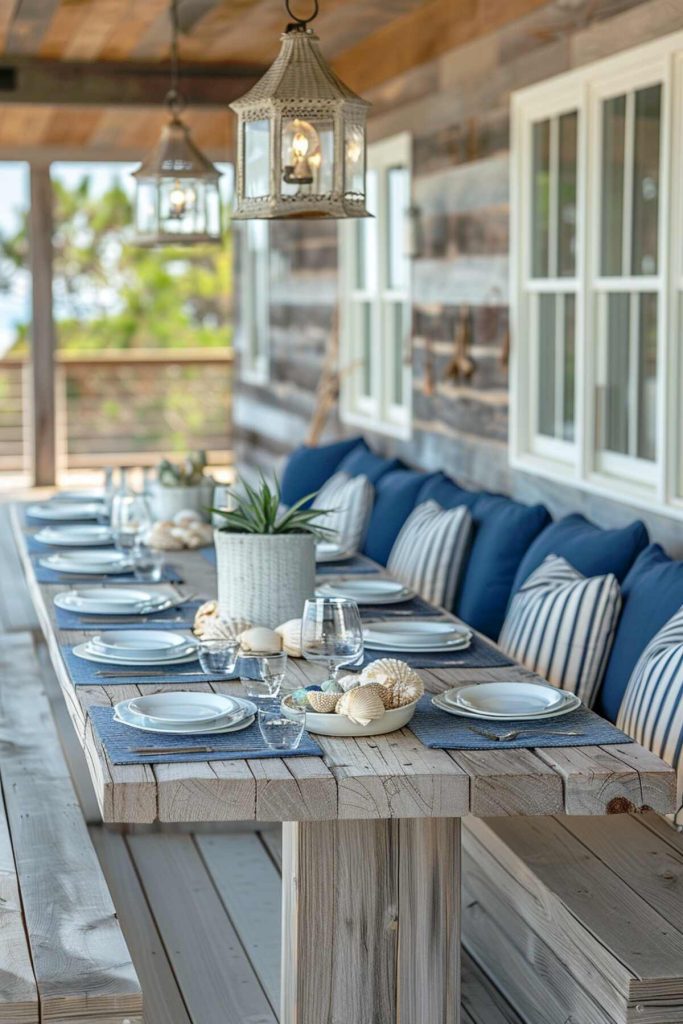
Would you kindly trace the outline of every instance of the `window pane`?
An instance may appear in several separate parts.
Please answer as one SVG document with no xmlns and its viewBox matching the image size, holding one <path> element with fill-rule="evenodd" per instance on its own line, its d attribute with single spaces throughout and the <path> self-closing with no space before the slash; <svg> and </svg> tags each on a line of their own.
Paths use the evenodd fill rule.
<svg viewBox="0 0 683 1024">
<path fill-rule="evenodd" d="M 573 442 L 575 438 L 575 301 L 575 295 L 567 294 L 564 298 L 564 322 L 563 326 L 564 342 L 563 414 L 562 436 L 564 440 Z"/>
<path fill-rule="evenodd" d="M 539 367 L 538 386 L 538 433 L 554 438 L 556 430 L 556 296 L 542 293 L 538 298 L 538 363 Z"/>
<path fill-rule="evenodd" d="M 408 263 L 406 252 L 406 214 L 410 204 L 409 187 L 409 175 L 406 167 L 391 167 L 387 173 L 387 213 L 386 228 L 387 268 L 388 288 L 401 291 L 407 287 Z"/>
<path fill-rule="evenodd" d="M 634 275 L 657 274 L 660 146 L 661 85 L 657 85 L 637 92 L 635 99 L 633 210 L 632 271 Z"/>
<path fill-rule="evenodd" d="M 603 446 L 606 450 L 625 454 L 629 453 L 629 389 L 630 367 L 630 295 L 623 293 L 607 295 L 606 377 L 604 414 L 605 418 L 604 427 Z"/>
<path fill-rule="evenodd" d="M 245 196 L 253 198 L 267 195 L 269 191 L 270 143 L 270 134 L 269 121 L 265 120 L 244 123 L 245 188 Z"/>
<path fill-rule="evenodd" d="M 389 399 L 392 404 L 399 405 L 404 404 L 404 386 L 406 341 L 409 329 L 410 313 L 410 308 L 406 303 L 393 302 L 388 304 L 388 310 L 390 337 L 390 355 L 392 360 L 390 381 L 391 385 Z"/>
<path fill-rule="evenodd" d="M 376 270 L 377 258 L 376 249 L 377 227 L 377 172 L 368 170 L 366 185 L 367 209 L 374 217 L 356 221 L 353 225 L 353 229 L 355 237 L 354 254 L 354 272 L 353 277 L 355 289 L 365 291 L 373 290 L 376 283 Z"/>
<path fill-rule="evenodd" d="M 533 149 L 532 180 L 532 276 L 537 277 L 548 277 L 549 199 L 550 195 L 549 178 L 550 124 L 547 119 L 533 125 L 532 145 Z"/>
<path fill-rule="evenodd" d="M 601 241 L 601 271 L 603 275 L 622 275 L 623 219 L 624 181 L 624 152 L 626 99 L 624 95 L 608 99 L 603 105 L 602 199 Z"/>
<path fill-rule="evenodd" d="M 363 396 L 371 397 L 373 392 L 372 383 L 372 305 L 368 301 L 357 304 L 357 315 L 360 344 L 359 349 L 360 366 L 359 370 L 360 392 Z"/>
<path fill-rule="evenodd" d="M 639 323 L 638 429 L 637 453 L 640 458 L 652 460 L 656 458 L 657 343 L 657 296 L 653 294 L 641 294 L 640 299 Z"/>
<path fill-rule="evenodd" d="M 559 277 L 574 276 L 576 268 L 576 205 L 577 183 L 577 132 L 578 116 L 576 111 L 559 117 L 558 190 L 558 202 L 557 263 Z"/>
</svg>

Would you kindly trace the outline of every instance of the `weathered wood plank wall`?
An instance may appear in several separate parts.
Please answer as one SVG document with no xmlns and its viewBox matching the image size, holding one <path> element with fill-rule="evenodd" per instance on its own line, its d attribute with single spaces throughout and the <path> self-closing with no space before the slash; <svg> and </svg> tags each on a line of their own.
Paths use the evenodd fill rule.
<svg viewBox="0 0 683 1024">
<path fill-rule="evenodd" d="M 683 4 L 678 0 L 513 0 L 504 5 L 508 18 L 493 31 L 497 18 L 481 18 L 462 44 L 443 52 L 436 42 L 414 52 L 432 57 L 376 85 L 378 70 L 371 60 L 372 48 L 363 43 L 337 64 L 352 85 L 364 90 L 373 105 L 369 136 L 374 141 L 408 129 L 413 135 L 413 197 L 422 214 L 425 247 L 414 265 L 414 433 L 410 443 L 397 443 L 378 436 L 370 438 L 379 449 L 398 453 L 409 463 L 426 468 L 442 468 L 463 482 L 507 492 L 526 500 L 543 500 L 555 514 L 579 509 L 601 523 L 618 523 L 642 514 L 626 506 L 510 470 L 507 457 L 508 403 L 507 372 L 502 358 L 508 327 L 509 167 L 509 101 L 511 91 L 683 27 Z M 270 467 L 305 436 L 337 295 L 337 229 L 329 222 L 275 223 L 271 227 L 271 278 L 270 315 L 272 358 L 270 383 L 262 388 L 236 381 L 235 416 L 240 458 Z M 452 355 L 455 326 L 469 308 L 476 373 L 468 384 L 444 380 L 444 369 Z M 654 536 L 678 554 L 683 554 L 681 527 L 659 516 L 645 516 Z M 385 74 L 405 60 L 405 51 L 395 48 L 396 56 L 379 62 Z M 332 417 L 326 430 L 330 438 L 348 432 Z M 452 4 L 453 19 L 461 18 L 458 5 Z M 445 5 L 435 0 L 428 7 Z"/>
</svg>

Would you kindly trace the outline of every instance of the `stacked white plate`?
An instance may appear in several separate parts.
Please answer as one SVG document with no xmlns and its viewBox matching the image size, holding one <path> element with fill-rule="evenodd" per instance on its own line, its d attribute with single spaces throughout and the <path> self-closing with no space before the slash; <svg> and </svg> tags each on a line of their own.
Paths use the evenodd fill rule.
<svg viewBox="0 0 683 1024">
<path fill-rule="evenodd" d="M 154 593 L 150 591 L 117 586 L 110 587 L 86 588 L 60 592 L 54 598 L 55 605 L 63 610 L 90 615 L 141 615 L 165 610 L 173 605 L 173 599 L 162 593 Z"/>
<path fill-rule="evenodd" d="M 123 553 L 116 551 L 99 551 L 78 550 L 71 552 L 58 552 L 39 559 L 39 563 L 42 567 L 63 573 L 72 573 L 80 575 L 114 575 L 131 571 L 132 564 L 129 558 Z"/>
<path fill-rule="evenodd" d="M 67 522 L 71 520 L 85 520 L 90 519 L 95 520 L 106 512 L 103 502 L 83 501 L 64 501 L 54 500 L 52 501 L 28 506 L 27 513 L 31 517 L 48 521 Z"/>
<path fill-rule="evenodd" d="M 326 541 L 320 541 L 316 543 L 316 561 L 321 563 L 338 561 L 350 558 L 353 554 L 344 548 L 342 545 Z"/>
<path fill-rule="evenodd" d="M 76 502 L 80 503 L 87 502 L 102 502 L 104 499 L 104 493 L 102 488 L 92 488 L 88 489 L 84 488 L 79 490 L 60 491 L 54 500 L 58 502 Z"/>
<path fill-rule="evenodd" d="M 440 652 L 464 650 L 471 644 L 472 632 L 468 628 L 446 620 L 435 620 L 415 619 L 386 622 L 372 622 L 364 626 L 364 641 L 366 649 L 375 650 L 389 650 L 397 652 Z"/>
<path fill-rule="evenodd" d="M 148 732 L 189 736 L 233 732 L 246 728 L 253 723 L 257 708 L 252 702 L 239 697 L 211 693 L 174 691 L 129 699 L 115 705 L 115 719 L 123 724 Z"/>
<path fill-rule="evenodd" d="M 107 526 L 91 524 L 80 524 L 78 525 L 52 526 L 43 527 L 34 536 L 37 541 L 46 545 L 74 547 L 105 546 L 113 544 L 113 537 L 111 529 Z"/>
<path fill-rule="evenodd" d="M 449 713 L 466 717 L 498 721 L 505 720 L 525 721 L 542 720 L 566 714 L 580 706 L 581 702 L 577 696 L 547 684 L 519 681 L 501 681 L 497 682 L 474 684 L 464 684 L 431 698 L 434 705 Z"/>
<path fill-rule="evenodd" d="M 149 666 L 163 666 L 182 664 L 197 660 L 197 644 L 193 637 L 170 631 L 169 630 L 113 630 L 101 635 L 95 636 L 86 642 L 73 648 L 73 653 L 83 659 L 105 664 Z"/>
<path fill-rule="evenodd" d="M 316 595 L 322 597 L 335 597 L 346 598 L 354 601 L 359 605 L 389 605 L 403 602 L 411 599 L 414 595 L 414 591 L 400 583 L 389 579 L 378 578 L 374 579 L 331 581 L 320 586 L 316 591 Z"/>
</svg>

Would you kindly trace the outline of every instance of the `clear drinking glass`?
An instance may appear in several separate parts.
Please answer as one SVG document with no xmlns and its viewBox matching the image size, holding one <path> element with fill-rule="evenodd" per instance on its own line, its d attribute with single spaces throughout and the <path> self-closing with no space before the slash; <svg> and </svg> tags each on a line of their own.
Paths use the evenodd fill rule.
<svg viewBox="0 0 683 1024">
<path fill-rule="evenodd" d="M 200 664 L 203 672 L 212 675 L 229 675 L 234 671 L 239 650 L 239 644 L 238 640 L 222 639 L 208 639 L 199 641 L 198 652 Z"/>
<path fill-rule="evenodd" d="M 241 674 L 241 684 L 247 697 L 258 700 L 277 698 L 286 674 L 287 658 L 287 653 L 280 653 L 270 655 L 243 656 L 240 660 Z"/>
<path fill-rule="evenodd" d="M 362 625 L 358 607 L 355 601 L 341 598 L 314 598 L 306 602 L 302 622 L 302 653 L 307 660 L 327 664 L 330 680 L 336 682 L 339 670 L 342 666 L 355 663 L 362 658 L 364 647 Z"/>
<path fill-rule="evenodd" d="M 111 526 L 116 548 L 123 552 L 130 552 L 139 537 L 143 536 L 152 524 L 152 517 L 147 502 L 143 496 L 129 492 L 115 494 L 112 500 Z"/>
<path fill-rule="evenodd" d="M 136 580 L 140 582 L 156 583 L 161 582 L 165 560 L 164 552 L 150 547 L 141 542 L 138 537 L 132 551 L 134 574 Z"/>
<path fill-rule="evenodd" d="M 273 750 L 292 750 L 297 748 L 301 741 L 305 725 L 306 713 L 304 709 L 292 708 L 289 712 L 290 717 L 284 715 L 280 708 L 259 708 L 258 713 L 258 723 L 261 734 L 267 746 Z"/>
</svg>

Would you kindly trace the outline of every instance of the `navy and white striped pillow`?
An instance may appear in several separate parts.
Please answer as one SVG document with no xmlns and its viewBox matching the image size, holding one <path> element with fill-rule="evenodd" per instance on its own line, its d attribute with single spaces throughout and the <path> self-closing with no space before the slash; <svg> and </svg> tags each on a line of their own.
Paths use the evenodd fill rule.
<svg viewBox="0 0 683 1024">
<path fill-rule="evenodd" d="M 391 550 L 386 568 L 397 579 L 412 588 L 428 601 L 451 609 L 457 587 L 468 549 L 472 526 L 472 519 L 466 506 L 445 510 L 435 501 L 428 501 L 417 506 L 405 521 Z"/>
<path fill-rule="evenodd" d="M 362 475 L 352 477 L 345 472 L 337 472 L 322 487 L 313 502 L 313 508 L 329 509 L 329 513 L 316 522 L 336 533 L 334 541 L 350 554 L 359 550 L 364 540 L 372 511 L 374 496 L 374 487 L 367 477 Z"/>
<path fill-rule="evenodd" d="M 678 779 L 678 808 L 673 821 L 678 825 L 683 825 L 683 605 L 648 644 L 632 672 L 617 717 L 617 726 L 642 745 L 649 749 L 676 770 Z"/>
<path fill-rule="evenodd" d="M 588 706 L 592 705 L 604 673 L 621 607 L 621 597 L 617 578 L 613 574 L 586 578 L 561 557 L 550 554 L 524 583 L 511 602 L 498 643 L 509 655 L 559 688 L 576 693 Z"/>
</svg>

